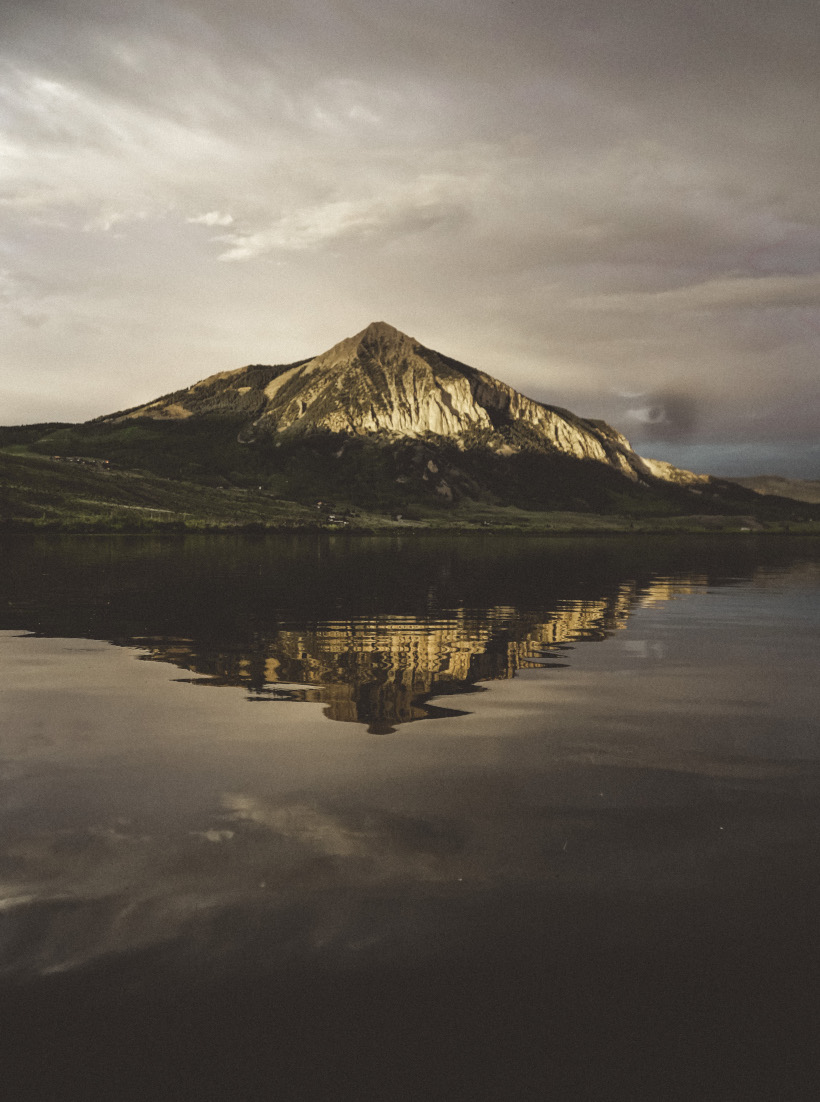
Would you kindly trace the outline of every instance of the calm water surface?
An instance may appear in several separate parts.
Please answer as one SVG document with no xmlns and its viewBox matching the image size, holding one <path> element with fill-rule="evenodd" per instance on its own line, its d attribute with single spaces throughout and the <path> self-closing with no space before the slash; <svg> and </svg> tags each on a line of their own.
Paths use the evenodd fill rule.
<svg viewBox="0 0 820 1102">
<path fill-rule="evenodd" d="M 0 1039 L 3 1081 L 14 1099 L 463 1099 L 807 1100 L 819 1097 L 820 753 L 818 666 L 820 547 L 816 541 L 751 536 L 735 539 L 461 539 L 89 537 L 5 540 L 0 547 Z"/>
</svg>

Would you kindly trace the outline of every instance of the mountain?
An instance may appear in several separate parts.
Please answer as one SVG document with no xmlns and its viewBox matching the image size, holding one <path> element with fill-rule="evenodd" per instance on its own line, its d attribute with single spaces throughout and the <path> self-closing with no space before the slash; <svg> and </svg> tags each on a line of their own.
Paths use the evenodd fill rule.
<svg viewBox="0 0 820 1102">
<path fill-rule="evenodd" d="M 376 322 L 317 356 L 288 365 L 252 365 L 214 375 L 145 404 L 75 426 L 44 426 L 43 436 L 25 445 L 29 450 L 63 458 L 70 457 L 220 489 L 243 489 L 305 504 L 331 501 L 409 517 L 416 506 L 443 508 L 464 501 L 545 511 L 566 510 L 628 515 L 784 515 L 795 508 L 733 484 L 640 457 L 621 434 L 603 421 L 580 417 L 564 408 L 537 402 L 487 374 L 425 346 L 384 322 Z"/>
<path fill-rule="evenodd" d="M 567 410 L 534 401 L 491 376 L 427 348 L 385 322 L 375 322 L 312 359 L 281 367 L 255 365 L 217 374 L 147 404 L 99 420 L 110 423 L 139 419 L 176 420 L 226 414 L 246 418 L 239 439 L 248 444 L 267 434 L 284 438 L 319 433 L 411 439 L 438 437 L 459 442 L 463 448 L 482 446 L 504 457 L 530 447 L 544 447 L 575 458 L 603 463 L 630 479 L 653 478 L 692 485 L 709 479 L 637 455 L 623 436 L 604 422 L 580 418 Z"/>
</svg>

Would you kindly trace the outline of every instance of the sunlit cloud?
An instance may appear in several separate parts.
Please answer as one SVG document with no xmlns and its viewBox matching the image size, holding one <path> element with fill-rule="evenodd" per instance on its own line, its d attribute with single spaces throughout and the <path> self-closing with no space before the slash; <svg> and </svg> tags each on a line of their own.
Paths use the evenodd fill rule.
<svg viewBox="0 0 820 1102">
<path fill-rule="evenodd" d="M 224 227 L 232 224 L 234 220 L 232 215 L 215 211 L 211 211 L 194 217 L 187 217 L 186 222 L 193 224 L 199 224 L 211 227 L 218 226 Z"/>
<path fill-rule="evenodd" d="M 289 212 L 268 228 L 254 232 L 228 234 L 216 239 L 230 246 L 219 255 L 222 260 L 245 260 L 278 250 L 305 250 L 346 239 L 370 237 L 386 238 L 456 226 L 469 217 L 469 209 L 458 180 L 422 177 L 407 187 L 395 188 L 383 195 L 361 200 L 341 200 Z"/>
</svg>

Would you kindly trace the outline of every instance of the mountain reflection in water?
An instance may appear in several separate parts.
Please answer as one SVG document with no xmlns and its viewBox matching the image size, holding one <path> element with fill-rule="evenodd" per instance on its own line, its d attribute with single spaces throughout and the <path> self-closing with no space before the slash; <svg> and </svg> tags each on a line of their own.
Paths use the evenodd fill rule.
<svg viewBox="0 0 820 1102">
<path fill-rule="evenodd" d="M 209 678 L 198 684 L 245 686 L 252 701 L 303 700 L 325 703 L 324 715 L 334 720 L 367 724 L 370 733 L 391 734 L 397 724 L 464 713 L 429 703 L 430 698 L 480 691 L 479 682 L 512 678 L 521 667 L 563 667 L 567 648 L 573 641 L 603 639 L 623 625 L 632 607 L 643 600 L 667 599 L 675 593 L 688 592 L 703 580 L 694 579 L 685 583 L 656 584 L 639 594 L 632 586 L 597 601 L 565 602 L 550 615 L 507 607 L 451 611 L 449 618 L 424 619 L 406 616 L 336 621 L 286 627 L 256 639 L 248 650 L 194 649 L 189 641 L 134 640 L 148 646 L 150 659 L 166 661 Z"/>
<path fill-rule="evenodd" d="M 474 539 L 54 537 L 0 539 L 0 1050 L 5 1097 L 52 1102 L 177 1102 L 188 1097 L 219 1102 L 318 1102 L 593 1099 L 603 1102 L 815 1102 L 820 1075 L 817 1035 L 820 797 L 817 677 L 820 541 L 750 535 L 746 538 Z M 458 696 L 471 714 L 418 724 Z"/>
<path fill-rule="evenodd" d="M 708 569 L 665 578 L 640 561 L 643 553 L 627 540 L 614 548 L 603 544 L 495 539 L 479 541 L 324 540 L 284 537 L 265 541 L 66 540 L 13 546 L 6 581 L 10 591 L 1 627 L 24 628 L 43 635 L 91 636 L 146 650 L 145 658 L 169 663 L 203 677 L 199 685 L 245 687 L 252 702 L 300 701 L 321 702 L 329 719 L 365 724 L 371 733 L 391 734 L 398 724 L 464 713 L 429 701 L 479 691 L 481 682 L 512 678 L 521 668 L 563 666 L 573 642 L 604 639 L 624 624 L 633 608 L 647 601 L 663 601 L 709 583 Z"/>
</svg>

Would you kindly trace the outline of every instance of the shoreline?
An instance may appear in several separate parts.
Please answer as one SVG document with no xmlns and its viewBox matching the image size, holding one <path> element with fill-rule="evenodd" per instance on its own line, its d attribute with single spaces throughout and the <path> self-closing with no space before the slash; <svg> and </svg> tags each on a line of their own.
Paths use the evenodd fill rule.
<svg viewBox="0 0 820 1102">
<path fill-rule="evenodd" d="M 422 521 L 411 523 L 392 522 L 385 518 L 374 523 L 336 525 L 332 524 L 197 523 L 169 520 L 149 520 L 132 522 L 75 520 L 31 521 L 24 519 L 0 520 L 0 536 L 59 535 L 101 535 L 112 536 L 159 535 L 178 536 L 199 535 L 220 536 L 331 535 L 335 537 L 378 536 L 424 537 L 431 536 L 488 536 L 507 535 L 541 537 L 584 536 L 599 537 L 622 536 L 739 536 L 820 537 L 820 521 L 805 522 L 738 524 L 738 520 L 749 519 L 723 516 L 708 518 L 712 523 L 687 523 L 691 518 L 661 518 L 630 524 L 606 523 L 606 519 L 591 514 L 588 523 L 557 520 L 553 522 L 525 524 L 482 522 L 431 523 Z"/>
</svg>

